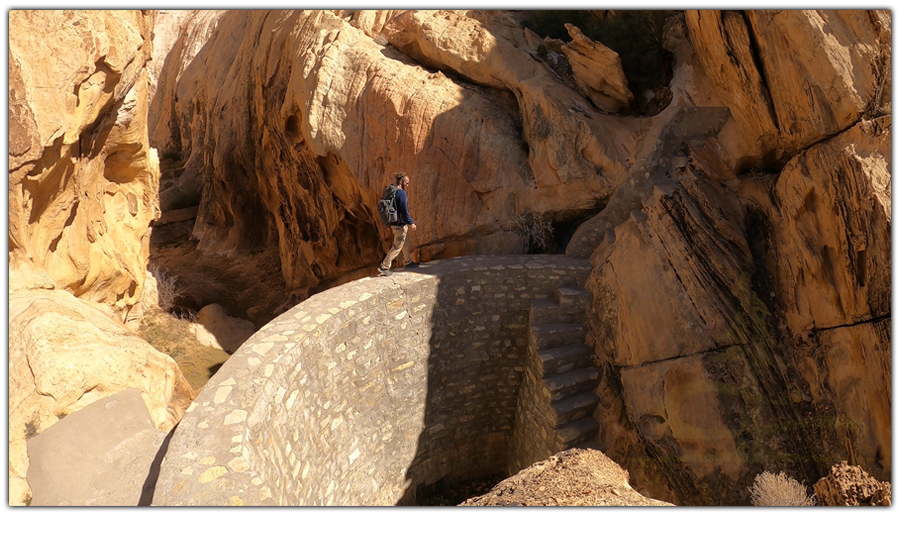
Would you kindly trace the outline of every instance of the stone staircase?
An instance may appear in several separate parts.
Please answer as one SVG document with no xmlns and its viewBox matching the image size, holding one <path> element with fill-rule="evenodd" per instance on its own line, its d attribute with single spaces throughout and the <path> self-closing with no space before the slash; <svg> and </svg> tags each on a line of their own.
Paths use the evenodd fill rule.
<svg viewBox="0 0 900 535">
<path fill-rule="evenodd" d="M 529 353 L 519 397 L 508 472 L 513 474 L 534 463 L 562 450 L 576 446 L 596 437 L 599 425 L 592 415 L 599 400 L 594 392 L 599 382 L 599 371 L 590 364 L 592 348 L 584 343 L 587 332 L 586 322 L 592 295 L 582 288 L 590 269 L 589 264 L 578 281 L 565 282 L 555 289 L 554 295 L 532 300 L 530 317 Z"/>
</svg>

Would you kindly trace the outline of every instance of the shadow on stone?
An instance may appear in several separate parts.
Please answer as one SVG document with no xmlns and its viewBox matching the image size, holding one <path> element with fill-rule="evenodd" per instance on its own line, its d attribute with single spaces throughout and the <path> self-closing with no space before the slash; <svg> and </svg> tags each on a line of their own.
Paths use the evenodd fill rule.
<svg viewBox="0 0 900 535">
<path fill-rule="evenodd" d="M 161 445 L 150 467 L 149 473 L 142 487 L 142 491 L 140 499 L 138 503 L 139 506 L 150 506 L 152 501 L 156 485 L 159 475 L 160 467 L 167 451 L 169 443 L 177 427 L 177 424 L 166 436 Z"/>
<path fill-rule="evenodd" d="M 513 440 L 529 351 L 530 312 L 532 300 L 549 298 L 562 282 L 579 287 L 580 271 L 586 269 L 582 261 L 554 255 L 522 256 L 522 266 L 494 268 L 509 260 L 498 257 L 474 257 L 458 261 L 471 263 L 470 267 L 441 275 L 434 300 L 427 360 L 427 385 L 423 424 L 414 458 L 406 472 L 406 490 L 396 505 L 449 505 L 445 498 L 453 496 L 461 502 L 507 476 L 514 457 L 516 444 Z"/>
</svg>

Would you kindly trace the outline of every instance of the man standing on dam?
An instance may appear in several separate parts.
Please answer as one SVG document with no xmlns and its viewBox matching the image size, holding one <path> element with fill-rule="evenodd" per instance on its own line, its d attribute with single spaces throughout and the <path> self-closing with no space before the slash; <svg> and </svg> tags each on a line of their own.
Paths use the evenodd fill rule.
<svg viewBox="0 0 900 535">
<path fill-rule="evenodd" d="M 402 249 L 405 261 L 404 267 L 409 267 L 415 265 L 410 258 L 408 232 L 417 228 L 408 211 L 408 200 L 406 192 L 410 179 L 405 173 L 401 172 L 394 175 L 396 186 L 394 190 L 397 221 L 391 227 L 394 236 L 393 245 L 377 270 L 383 275 L 389 275 L 392 262 L 399 254 Z"/>
</svg>

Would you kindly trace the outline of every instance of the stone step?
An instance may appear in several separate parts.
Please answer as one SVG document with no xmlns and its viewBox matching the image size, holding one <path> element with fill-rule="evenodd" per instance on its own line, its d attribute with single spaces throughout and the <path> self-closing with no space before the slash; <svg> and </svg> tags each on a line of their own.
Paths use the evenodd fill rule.
<svg viewBox="0 0 900 535">
<path fill-rule="evenodd" d="M 586 327 L 582 324 L 532 324 L 531 329 L 531 333 L 536 349 L 540 350 L 569 345 L 584 343 L 587 331 Z"/>
<path fill-rule="evenodd" d="M 569 449 L 596 436 L 599 429 L 599 423 L 592 417 L 585 417 L 571 422 L 560 427 L 556 430 L 563 443 L 561 449 Z"/>
<path fill-rule="evenodd" d="M 575 269 L 575 275 L 574 279 L 575 286 L 582 288 L 584 287 L 593 269 L 593 268 L 589 261 L 582 264 Z"/>
<path fill-rule="evenodd" d="M 590 309 L 592 294 L 586 290 L 572 287 L 560 287 L 555 289 L 555 295 L 560 306 L 565 307 L 572 307 L 573 309 L 586 312 Z"/>
<path fill-rule="evenodd" d="M 584 344 L 573 344 L 571 345 L 541 350 L 537 354 L 544 378 L 550 376 L 570 371 L 574 369 L 589 366 L 592 353 L 592 347 Z"/>
<path fill-rule="evenodd" d="M 599 370 L 592 367 L 578 369 L 543 379 L 550 390 L 552 401 L 560 400 L 567 396 L 593 390 L 596 386 L 599 376 Z"/>
<path fill-rule="evenodd" d="M 559 427 L 572 421 L 587 417 L 592 417 L 595 408 L 599 402 L 599 398 L 593 391 L 566 397 L 551 404 L 556 420 L 554 427 Z"/>
<path fill-rule="evenodd" d="M 587 309 L 569 306 L 562 306 L 554 299 L 546 299 L 536 299 L 532 301 L 531 316 L 531 320 L 532 324 L 567 323 L 585 323 Z"/>
</svg>

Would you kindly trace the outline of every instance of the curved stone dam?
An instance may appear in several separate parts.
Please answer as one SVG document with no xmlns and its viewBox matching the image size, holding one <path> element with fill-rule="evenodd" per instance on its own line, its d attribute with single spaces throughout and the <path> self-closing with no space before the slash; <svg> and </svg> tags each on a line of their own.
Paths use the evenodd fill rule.
<svg viewBox="0 0 900 535">
<path fill-rule="evenodd" d="M 387 277 L 366 278 L 319 293 L 272 321 L 250 338 L 218 371 L 193 402 L 172 437 L 162 465 L 153 501 L 154 505 L 376 505 L 415 504 L 417 491 L 439 483 L 453 483 L 515 471 L 577 442 L 596 436 L 597 424 L 593 416 L 597 370 L 584 364 L 590 357 L 583 317 L 591 298 L 583 288 L 591 267 L 587 261 L 556 255 L 471 256 L 438 261 Z M 545 325 L 533 325 L 543 315 Z"/>
</svg>

